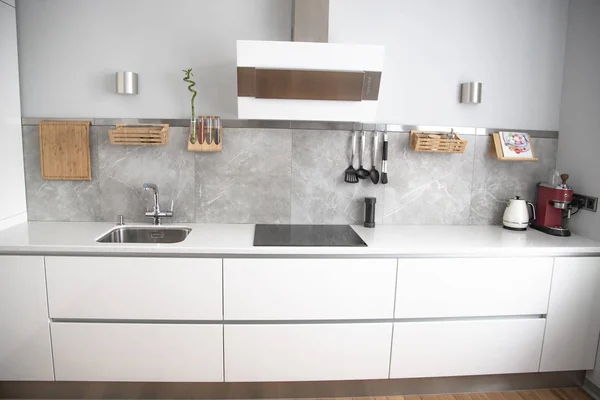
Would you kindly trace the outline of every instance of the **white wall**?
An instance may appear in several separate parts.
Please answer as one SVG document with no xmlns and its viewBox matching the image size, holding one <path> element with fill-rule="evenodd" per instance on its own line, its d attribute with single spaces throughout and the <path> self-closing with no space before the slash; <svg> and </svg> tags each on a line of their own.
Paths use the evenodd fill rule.
<svg viewBox="0 0 600 400">
<path fill-rule="evenodd" d="M 560 120 L 560 129 L 558 159 L 557 165 L 560 172 L 571 174 L 570 183 L 578 193 L 600 196 L 600 158 L 597 153 L 600 148 L 600 135 L 598 131 L 600 124 L 600 45 L 600 0 L 571 0 L 569 14 L 564 82 Z M 571 226 L 574 232 L 600 241 L 600 213 L 591 213 L 587 211 L 582 211 L 571 220 Z M 600 387 L 600 356 L 596 362 L 597 368 L 588 374 L 588 378 Z"/>
<path fill-rule="evenodd" d="M 16 21 L 15 9 L 7 4 L 0 1 L 0 154 L 0 229 L 22 222 L 27 220 L 26 210 L 25 182 L 24 178 L 19 91 Z"/>
<path fill-rule="evenodd" d="M 237 114 L 236 39 L 275 40 L 291 40 L 291 0 L 86 0 L 17 0 L 22 106 L 23 117 L 119 117 L 186 118 L 190 116 L 190 96 L 183 78 L 182 70 L 193 66 L 197 84 L 196 113 L 202 115 L 220 115 L 227 118 L 235 118 Z M 119 70 L 131 70 L 139 73 L 139 96 L 122 96 L 115 93 L 114 73 Z"/>
<path fill-rule="evenodd" d="M 383 44 L 387 47 L 378 115 L 378 121 L 425 124 L 558 130 L 562 77 L 568 9 L 568 0 L 330 0 L 329 41 L 342 43 Z M 479 80 L 483 82 L 483 103 L 477 106 L 461 105 L 458 101 L 458 88 L 460 81 Z"/>
<path fill-rule="evenodd" d="M 600 0 L 571 0 L 567 41 L 567 48 L 562 103 L 558 158 L 557 164 L 559 172 L 571 174 L 570 183 L 576 192 L 593 196 L 600 196 L 600 158 L 598 154 L 600 147 L 600 135 L 598 131 L 600 126 L 600 24 Z M 600 241 L 600 213 L 582 212 L 572 218 L 571 225 L 574 231 Z"/>
</svg>

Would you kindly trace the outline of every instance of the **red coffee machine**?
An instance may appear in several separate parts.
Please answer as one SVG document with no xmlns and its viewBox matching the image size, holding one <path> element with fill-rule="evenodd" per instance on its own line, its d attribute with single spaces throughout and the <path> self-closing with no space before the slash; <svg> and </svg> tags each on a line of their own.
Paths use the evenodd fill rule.
<svg viewBox="0 0 600 400">
<path fill-rule="evenodd" d="M 570 175 L 566 174 L 561 175 L 562 183 L 556 186 L 545 183 L 538 183 L 537 191 L 536 217 L 532 225 L 533 228 L 554 236 L 571 236 L 570 230 L 564 222 L 563 224 L 564 219 L 570 219 L 571 215 L 573 196 L 573 189 L 566 183 Z"/>
</svg>

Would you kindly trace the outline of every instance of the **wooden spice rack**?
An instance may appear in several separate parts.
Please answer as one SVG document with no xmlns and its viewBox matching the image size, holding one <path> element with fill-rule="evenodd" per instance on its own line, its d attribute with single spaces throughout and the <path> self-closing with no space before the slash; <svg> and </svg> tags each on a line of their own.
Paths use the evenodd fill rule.
<svg viewBox="0 0 600 400">
<path fill-rule="evenodd" d="M 224 133 L 222 125 L 220 125 L 220 118 L 216 117 L 199 117 L 199 121 L 206 118 L 214 118 L 219 120 L 218 129 L 219 144 L 215 144 L 215 138 L 217 135 L 217 127 L 211 128 L 210 127 L 212 138 L 210 145 L 206 140 L 206 136 L 209 134 L 203 123 L 198 123 L 196 126 L 196 136 L 197 138 L 196 143 L 192 144 L 190 140 L 190 135 L 188 135 L 188 151 L 197 152 L 222 152 L 223 137 L 223 133 Z M 201 144 L 200 139 L 205 138 Z"/>
<path fill-rule="evenodd" d="M 191 143 L 188 136 L 188 151 L 199 152 L 222 152 L 223 136 L 223 130 L 222 126 L 219 130 L 220 141 L 218 145 L 214 143 L 214 137 L 213 142 L 209 144 L 205 142 L 201 144 L 197 139 L 196 144 Z"/>
<path fill-rule="evenodd" d="M 506 157 L 504 156 L 500 137 L 500 133 L 493 133 L 491 136 L 489 152 L 489 156 L 492 158 L 496 158 L 502 161 L 515 161 L 532 162 L 539 161 L 539 158 L 535 157 L 534 149 L 532 144 L 531 146 L 531 152 L 534 157 L 530 158 Z"/>
<path fill-rule="evenodd" d="M 463 154 L 469 141 L 461 139 L 458 134 L 454 133 L 456 137 L 451 139 L 442 135 L 447 135 L 447 132 L 410 131 L 410 147 L 416 152 L 454 153 Z"/>
<path fill-rule="evenodd" d="M 169 124 L 117 124 L 115 130 L 109 130 L 110 142 L 115 145 L 155 146 L 167 145 L 169 136 Z"/>
</svg>

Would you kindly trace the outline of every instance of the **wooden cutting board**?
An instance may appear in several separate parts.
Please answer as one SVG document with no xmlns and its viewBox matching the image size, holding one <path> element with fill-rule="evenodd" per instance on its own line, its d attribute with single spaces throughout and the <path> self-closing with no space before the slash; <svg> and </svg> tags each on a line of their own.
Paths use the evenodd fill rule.
<svg viewBox="0 0 600 400">
<path fill-rule="evenodd" d="M 89 137 L 90 121 L 42 121 L 39 126 L 40 132 L 41 173 L 44 180 L 91 180 L 90 142 Z"/>
</svg>

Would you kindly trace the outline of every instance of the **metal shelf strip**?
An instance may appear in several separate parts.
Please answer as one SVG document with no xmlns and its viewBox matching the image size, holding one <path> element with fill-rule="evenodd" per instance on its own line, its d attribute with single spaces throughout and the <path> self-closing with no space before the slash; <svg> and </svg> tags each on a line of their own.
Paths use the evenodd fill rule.
<svg viewBox="0 0 600 400">
<path fill-rule="evenodd" d="M 462 135 L 472 135 L 485 136 L 495 132 L 504 131 L 521 132 L 528 133 L 531 137 L 556 139 L 559 135 L 559 131 L 554 131 L 523 129 L 491 128 L 464 127 L 454 126 L 409 125 L 390 123 L 370 123 L 327 121 L 301 121 L 279 120 L 255 120 L 223 119 L 221 125 L 225 128 L 281 129 L 308 130 L 338 130 L 349 131 L 353 129 L 371 131 L 376 130 L 383 131 L 387 128 L 387 132 L 408 132 L 416 130 L 450 132 L 452 130 Z M 94 126 L 114 126 L 118 124 L 168 124 L 172 127 L 189 127 L 189 119 L 110 118 L 22 118 L 22 126 L 38 126 L 40 121 L 55 120 L 80 120 L 89 121 Z"/>
</svg>

